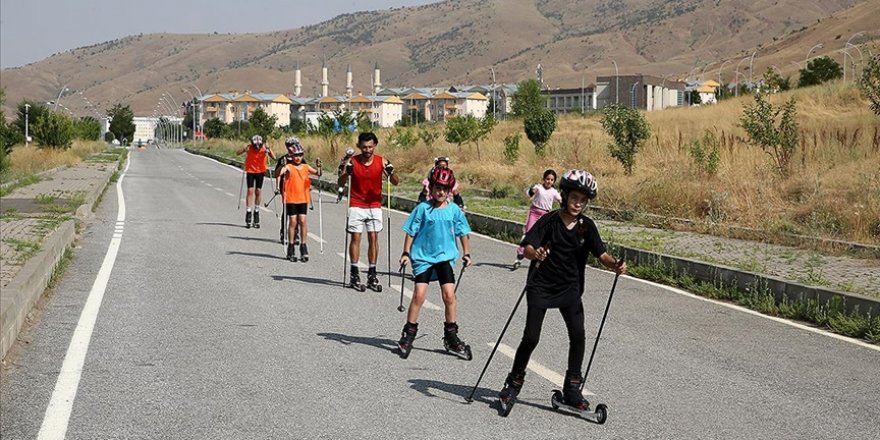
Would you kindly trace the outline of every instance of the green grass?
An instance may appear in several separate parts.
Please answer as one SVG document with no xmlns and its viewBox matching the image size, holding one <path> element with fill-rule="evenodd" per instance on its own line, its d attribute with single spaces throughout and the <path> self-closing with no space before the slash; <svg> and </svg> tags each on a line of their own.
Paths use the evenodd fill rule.
<svg viewBox="0 0 880 440">
<path fill-rule="evenodd" d="M 68 246 L 65 249 L 60 260 L 58 262 L 53 270 L 48 283 L 47 288 L 50 289 L 54 288 L 58 283 L 66 270 L 73 255 L 72 247 Z"/>
<path fill-rule="evenodd" d="M 31 185 L 36 183 L 42 180 L 42 178 L 35 174 L 31 174 L 15 180 L 15 182 L 8 186 L 0 188 L 0 197 L 4 197 L 12 193 L 16 189 Z"/>
<path fill-rule="evenodd" d="M 12 260 L 19 264 L 23 263 L 36 254 L 41 249 L 41 240 L 3 239 L 3 241 L 11 246 L 14 250 L 15 254 Z"/>
</svg>

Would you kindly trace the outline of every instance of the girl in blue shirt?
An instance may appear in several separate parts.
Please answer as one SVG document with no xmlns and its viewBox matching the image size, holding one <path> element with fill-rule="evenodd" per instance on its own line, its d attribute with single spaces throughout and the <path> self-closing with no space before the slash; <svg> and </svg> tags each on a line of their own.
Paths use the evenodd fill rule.
<svg viewBox="0 0 880 440">
<path fill-rule="evenodd" d="M 421 203 L 412 211 L 402 228 L 406 234 L 403 251 L 400 260 L 401 267 L 411 264 L 415 282 L 415 287 L 400 341 L 398 343 L 401 357 L 408 357 L 418 330 L 418 317 L 426 296 L 429 282 L 435 280 L 439 282 L 445 307 L 444 344 L 447 349 L 455 354 L 470 360 L 470 348 L 458 336 L 458 326 L 456 322 L 456 307 L 454 290 L 455 280 L 453 266 L 459 255 L 455 240 L 457 236 L 461 243 L 463 254 L 462 263 L 465 268 L 471 264 L 468 233 L 472 232 L 465 216 L 458 205 L 449 202 L 451 188 L 455 186 L 455 178 L 451 168 L 434 168 L 429 181 L 432 200 Z"/>
</svg>

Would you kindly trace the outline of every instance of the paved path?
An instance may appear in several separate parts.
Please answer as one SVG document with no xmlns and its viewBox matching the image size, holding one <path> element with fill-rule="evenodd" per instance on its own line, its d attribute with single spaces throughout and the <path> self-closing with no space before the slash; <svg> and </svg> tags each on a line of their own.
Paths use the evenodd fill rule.
<svg viewBox="0 0 880 440">
<path fill-rule="evenodd" d="M 360 293 L 341 288 L 344 209 L 325 194 L 323 201 L 325 251 L 312 239 L 310 264 L 284 261 L 275 216 L 264 212 L 264 229 L 243 229 L 243 211 L 235 210 L 241 175 L 227 167 L 177 150 L 132 151 L 131 166 L 122 183 L 126 215 L 121 222 L 116 187 L 110 191 L 38 325 L 26 336 L 29 343 L 0 383 L 0 438 L 36 438 L 59 378 L 76 375 L 75 395 L 59 402 L 72 405 L 61 438 L 155 438 L 687 438 L 873 438 L 877 434 L 880 349 L 625 277 L 620 282 L 586 390 L 610 406 L 609 421 L 601 426 L 554 412 L 549 405 L 550 392 L 564 369 L 567 346 L 564 324 L 550 312 L 521 396 L 523 401 L 506 420 L 494 408 L 494 398 L 512 361 L 507 355 L 518 343 L 525 313 L 518 313 L 472 404 L 463 403 L 522 287 L 527 272 L 507 270 L 513 246 L 475 235 L 472 253 L 478 265 L 467 271 L 458 294 L 461 336 L 474 347 L 475 361 L 466 362 L 442 353 L 442 311 L 423 309 L 420 336 L 410 360 L 401 360 L 391 350 L 405 318 L 396 309 L 399 291 L 386 287 L 384 293 Z M 609 273 L 588 269 L 585 296 L 588 339 L 591 343 L 613 278 Z M 77 345 L 83 364 L 62 367 L 72 336 L 86 315 L 94 317 L 85 352 Z M 98 307 L 85 305 L 97 287 L 104 293 Z M 319 235 L 316 211 L 308 214 L 312 233 Z M 109 274 L 104 255 L 118 245 Z M 394 212 L 392 222 L 397 232 L 406 216 Z M 385 240 L 382 236 L 379 267 L 385 272 Z M 399 253 L 401 235 L 394 233 L 392 249 Z M 435 285 L 428 300 L 441 305 Z"/>
</svg>

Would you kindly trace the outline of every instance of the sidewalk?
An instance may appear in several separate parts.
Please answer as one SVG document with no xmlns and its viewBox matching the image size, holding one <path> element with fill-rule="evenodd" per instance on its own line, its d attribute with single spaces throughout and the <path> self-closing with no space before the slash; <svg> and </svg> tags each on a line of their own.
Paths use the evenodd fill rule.
<svg viewBox="0 0 880 440">
<path fill-rule="evenodd" d="M 101 195 L 118 168 L 118 157 L 115 153 L 111 156 L 98 155 L 73 167 L 64 167 L 42 175 L 41 181 L 14 190 L 2 199 L 0 206 L 0 315 L 0 360 L 13 344 L 28 314 L 47 286 L 56 267 L 75 238 L 76 221 L 81 221 L 91 216 L 93 206 Z"/>
</svg>

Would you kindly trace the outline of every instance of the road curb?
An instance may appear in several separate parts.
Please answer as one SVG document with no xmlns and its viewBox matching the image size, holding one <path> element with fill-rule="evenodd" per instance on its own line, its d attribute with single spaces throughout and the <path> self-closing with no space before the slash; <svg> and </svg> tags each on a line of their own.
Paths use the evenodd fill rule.
<svg viewBox="0 0 880 440">
<path fill-rule="evenodd" d="M 617 245 L 626 260 L 641 265 L 651 265 L 662 264 L 673 269 L 677 273 L 689 275 L 699 281 L 724 284 L 746 292 L 761 288 L 769 290 L 777 300 L 800 301 L 815 300 L 821 305 L 834 301 L 840 301 L 847 312 L 857 311 L 863 315 L 869 313 L 873 315 L 880 313 L 880 300 L 867 296 L 818 287 L 805 285 L 770 276 L 748 272 L 721 265 L 711 264 L 684 258 Z M 517 241 L 522 233 L 523 224 L 512 221 L 469 212 L 465 214 L 473 230 L 481 233 L 504 238 L 512 242 Z M 242 162 L 200 151 L 186 148 L 187 152 L 204 156 L 233 166 L 242 167 Z M 416 201 L 393 195 L 391 201 L 394 208 L 410 211 L 417 205 Z M 320 185 L 322 189 L 334 194 L 338 188 L 335 182 L 319 181 L 313 178 L 313 185 Z M 383 205 L 388 201 L 383 195 Z"/>
<path fill-rule="evenodd" d="M 43 240 L 40 251 L 26 262 L 10 283 L 3 290 L 3 294 L 0 298 L 0 343 L 0 358 L 4 358 L 8 350 L 13 345 L 28 314 L 40 297 L 48 285 L 54 271 L 61 260 L 65 251 L 72 243 L 75 237 L 75 220 L 67 220 L 59 225 L 59 227 Z"/>
<path fill-rule="evenodd" d="M 52 232 L 43 239 L 40 251 L 26 262 L 22 268 L 3 290 L 3 294 L 0 298 L 0 359 L 4 359 L 8 351 L 15 342 L 19 332 L 28 315 L 47 287 L 53 274 L 67 249 L 72 245 L 76 238 L 76 220 L 69 220 L 62 223 Z M 110 184 L 111 177 L 121 162 L 117 160 L 115 169 L 105 175 L 104 181 L 86 196 L 85 202 L 75 210 L 74 214 L 77 219 L 84 220 L 93 216 L 92 207 Z"/>
</svg>

